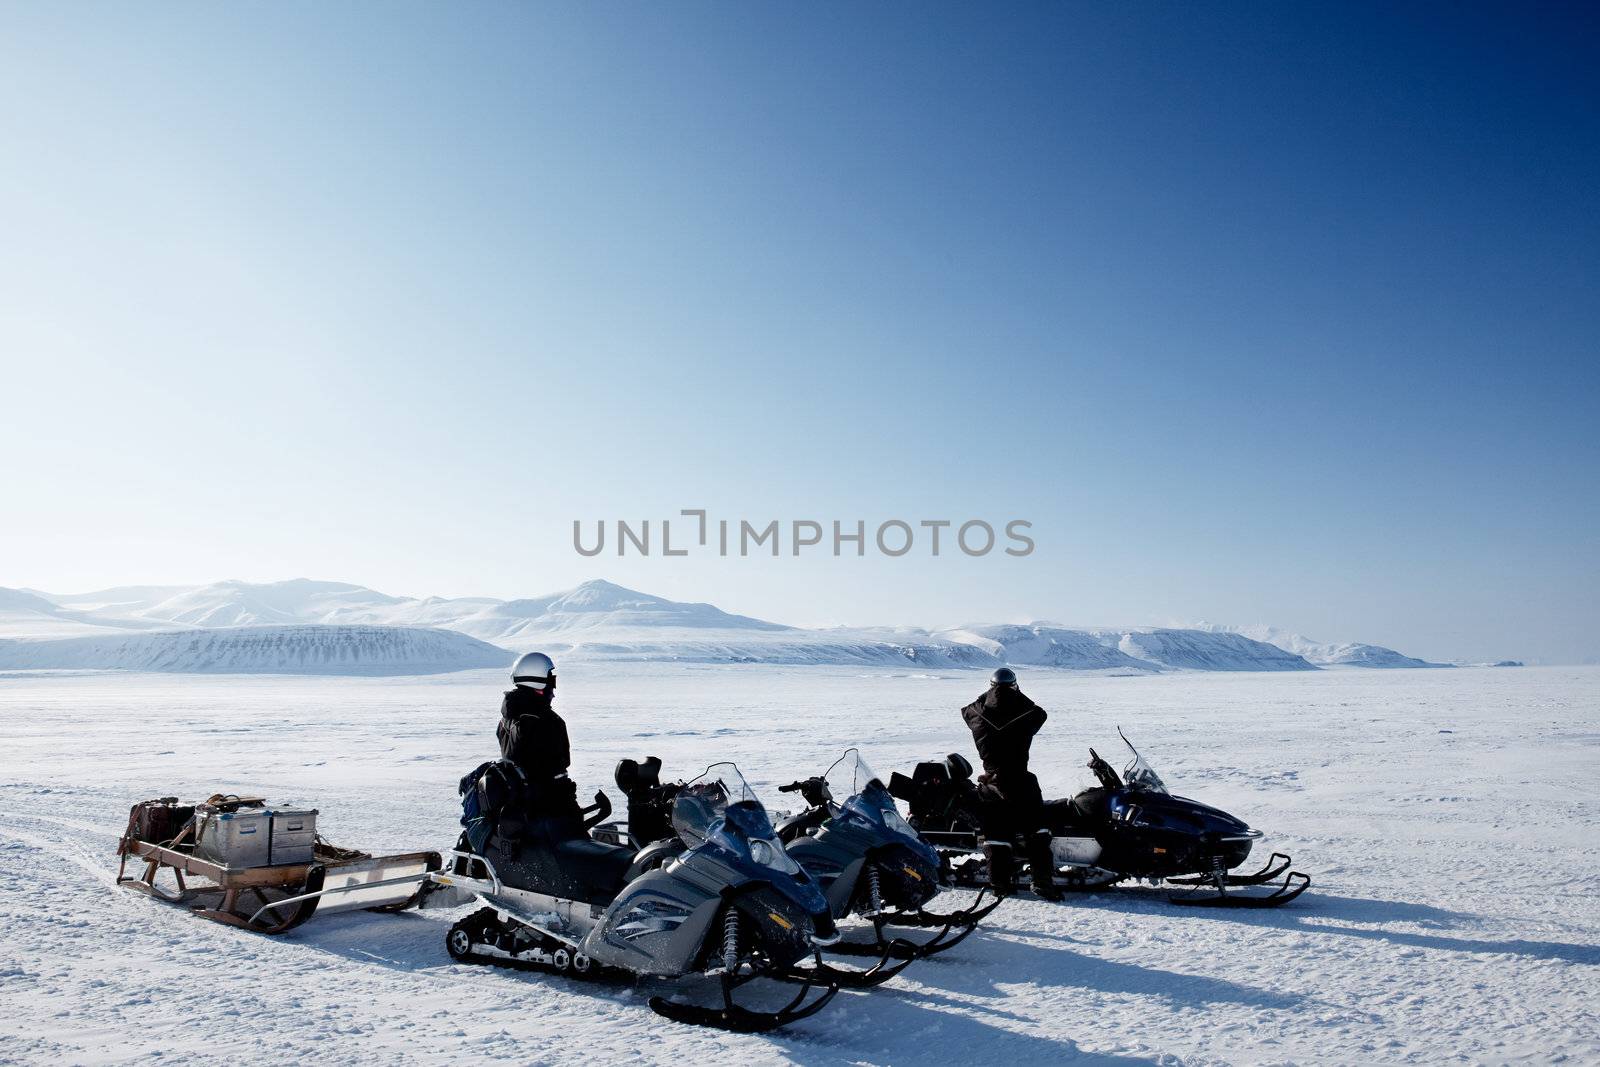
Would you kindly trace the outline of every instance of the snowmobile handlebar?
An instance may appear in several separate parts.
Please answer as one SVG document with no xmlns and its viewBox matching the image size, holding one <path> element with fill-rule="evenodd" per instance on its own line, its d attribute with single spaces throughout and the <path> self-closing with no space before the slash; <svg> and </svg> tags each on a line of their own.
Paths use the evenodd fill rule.
<svg viewBox="0 0 1600 1067">
<path fill-rule="evenodd" d="M 595 797 L 595 803 L 580 810 L 580 814 L 583 818 L 583 824 L 585 832 L 589 831 L 609 817 L 612 812 L 612 806 L 607 795 L 602 791 L 597 790 Z"/>
<path fill-rule="evenodd" d="M 1103 787 L 1109 790 L 1120 789 L 1123 785 L 1122 780 L 1115 769 L 1110 765 L 1091 747 L 1090 752 L 1090 760 L 1087 766 L 1092 770 Z"/>
<path fill-rule="evenodd" d="M 824 778 L 819 775 L 808 779 L 792 782 L 779 788 L 779 792 L 784 793 L 799 792 L 808 804 L 812 806 L 822 806 L 829 798 L 830 794 Z"/>
</svg>

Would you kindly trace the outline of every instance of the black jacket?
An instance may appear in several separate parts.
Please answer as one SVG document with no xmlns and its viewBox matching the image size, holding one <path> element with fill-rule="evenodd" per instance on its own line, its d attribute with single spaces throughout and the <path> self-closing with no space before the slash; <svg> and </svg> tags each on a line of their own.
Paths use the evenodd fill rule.
<svg viewBox="0 0 1600 1067">
<path fill-rule="evenodd" d="M 962 710 L 962 716 L 972 734 L 985 770 L 1001 779 L 1027 774 L 1031 741 L 1047 719 L 1047 713 L 1013 686 L 995 686 Z"/>
<path fill-rule="evenodd" d="M 516 763 L 536 791 L 567 771 L 570 761 L 570 746 L 565 722 L 553 709 L 550 699 L 544 693 L 518 686 L 504 695 L 501 711 L 501 718 L 496 731 L 502 757 Z"/>
</svg>

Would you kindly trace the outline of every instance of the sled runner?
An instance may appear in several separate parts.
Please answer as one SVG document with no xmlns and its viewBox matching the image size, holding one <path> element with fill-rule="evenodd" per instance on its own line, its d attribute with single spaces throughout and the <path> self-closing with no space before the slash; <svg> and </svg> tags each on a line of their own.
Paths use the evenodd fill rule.
<svg viewBox="0 0 1600 1067">
<path fill-rule="evenodd" d="M 170 797 L 134 804 L 127 830 L 119 843 L 118 883 L 172 904 L 187 905 L 200 917 L 270 935 L 281 934 L 302 924 L 317 913 L 355 910 L 398 911 L 418 904 L 429 874 L 442 866 L 438 852 L 420 852 L 380 856 L 334 846 L 315 835 L 314 812 L 268 810 L 260 799 L 218 796 L 198 805 L 185 805 Z M 157 884 L 163 870 L 171 872 L 173 889 Z M 128 874 L 129 862 L 143 865 L 142 873 Z"/>
</svg>

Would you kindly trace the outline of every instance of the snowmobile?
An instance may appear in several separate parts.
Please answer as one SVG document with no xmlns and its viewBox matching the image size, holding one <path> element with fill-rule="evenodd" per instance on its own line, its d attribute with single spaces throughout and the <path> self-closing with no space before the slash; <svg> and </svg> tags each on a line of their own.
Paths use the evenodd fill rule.
<svg viewBox="0 0 1600 1067">
<path fill-rule="evenodd" d="M 661 760 L 652 756 L 643 761 L 624 759 L 618 765 L 613 778 L 628 800 L 627 823 L 602 823 L 592 833 L 605 843 L 638 849 L 644 863 L 658 865 L 689 847 L 670 815 L 684 784 L 660 781 Z M 855 903 L 850 892 L 866 865 L 861 861 L 876 847 L 894 848 L 900 838 L 864 800 L 853 818 L 863 820 L 852 835 L 841 829 L 830 837 L 824 852 L 811 847 L 805 851 L 823 870 L 806 861 L 801 864 L 823 890 L 835 922 Z M 944 941 L 930 948 L 902 938 L 884 938 L 879 924 L 876 944 L 860 945 L 839 941 L 828 946 L 829 952 L 877 956 L 877 963 L 865 970 L 837 966 L 824 960 L 793 970 L 796 978 L 815 977 L 843 987 L 866 988 L 888 980 L 914 960 L 955 942 L 946 928 L 939 933 Z M 829 816 L 823 777 L 780 787 L 783 792 L 815 790 L 821 818 L 813 817 L 816 807 L 779 822 L 774 831 L 798 862 L 796 839 L 810 846 L 812 839 L 803 835 L 806 828 L 820 826 Z M 908 909 L 938 891 L 938 857 L 894 811 L 911 844 L 922 854 L 899 857 L 904 861 L 894 868 L 902 880 L 920 878 L 931 890 L 913 900 L 903 894 Z M 852 800 L 856 792 L 853 769 L 841 768 L 842 786 Z M 948 928 L 960 925 L 959 920 L 939 917 Z M 894 801 L 879 787 L 883 802 L 892 809 Z M 850 876 L 842 883 L 838 877 L 847 867 Z M 863 787 L 873 776 L 863 769 Z"/>
<path fill-rule="evenodd" d="M 675 791 L 670 818 L 683 849 L 636 850 L 585 837 L 553 842 L 505 842 L 496 834 L 478 851 L 464 834 L 448 869 L 431 877 L 438 886 L 475 895 L 485 905 L 454 924 L 446 935 L 446 949 L 455 960 L 514 966 L 582 978 L 715 978 L 720 986 L 720 1005 L 712 1007 L 656 996 L 648 1002 L 656 1013 L 677 1021 L 743 1032 L 767 1031 L 815 1014 L 836 994 L 838 987 L 815 976 L 796 977 L 795 965 L 806 956 L 821 964 L 820 950 L 839 938 L 820 887 L 783 851 L 761 802 L 732 763 L 721 763 Z M 736 1002 L 735 992 L 759 979 L 800 988 L 777 1010 L 761 1010 Z M 585 828 L 592 830 L 611 810 L 603 792 L 585 813 Z"/>
<path fill-rule="evenodd" d="M 1245 862 L 1262 833 L 1226 812 L 1187 798 L 1171 795 L 1162 780 L 1118 729 L 1133 756 L 1121 775 L 1091 748 L 1089 766 L 1101 785 L 1044 805 L 1056 886 L 1064 890 L 1095 891 L 1132 878 L 1179 888 L 1168 895 L 1174 904 L 1222 907 L 1277 907 L 1297 898 L 1311 884 L 1308 876 L 1290 869 L 1291 857 L 1275 851 L 1263 868 L 1248 874 L 1229 873 Z M 972 781 L 972 765 L 958 753 L 917 765 L 912 776 L 892 774 L 889 792 L 909 803 L 911 824 L 944 854 L 955 885 L 987 884 L 987 868 L 980 849 L 983 827 L 993 824 L 995 799 Z M 1237 890 L 1267 884 L 1275 887 L 1264 893 Z"/>
<path fill-rule="evenodd" d="M 983 901 L 989 890 L 983 887 L 969 908 L 950 913 L 927 912 L 923 906 L 941 891 L 941 855 L 904 819 L 881 779 L 865 762 L 857 749 L 851 747 L 824 774 L 779 787 L 781 792 L 798 792 L 809 806 L 777 824 L 776 833 L 790 854 L 821 886 L 836 922 L 853 914 L 871 922 L 875 942 L 866 945 L 840 941 L 831 951 L 880 956 L 880 963 L 854 980 L 861 984 L 885 980 L 914 960 L 947 950 L 967 937 L 1001 900 Z M 887 927 L 938 929 L 937 935 L 924 942 L 884 935 Z M 886 965 L 890 956 L 902 961 L 892 968 Z"/>
</svg>

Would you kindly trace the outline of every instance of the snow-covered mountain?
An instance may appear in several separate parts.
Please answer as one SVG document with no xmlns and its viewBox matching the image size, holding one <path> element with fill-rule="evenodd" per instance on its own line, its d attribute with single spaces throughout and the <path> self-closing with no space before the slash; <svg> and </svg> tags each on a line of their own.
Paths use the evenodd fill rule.
<svg viewBox="0 0 1600 1067">
<path fill-rule="evenodd" d="M 444 625 L 510 647 L 527 647 L 557 639 L 581 644 L 591 638 L 604 642 L 652 636 L 658 642 L 666 631 L 715 631 L 734 634 L 802 632 L 795 628 L 724 612 L 710 604 L 677 602 L 627 589 L 602 580 L 591 580 L 571 590 L 543 597 L 494 603 Z"/>
<path fill-rule="evenodd" d="M 0 588 L 0 636 L 62 637 L 95 634 L 110 634 L 122 631 L 150 628 L 155 625 L 135 619 L 101 615 L 68 607 L 28 590 Z"/>
<path fill-rule="evenodd" d="M 127 616 L 154 605 L 192 587 L 175 585 L 144 585 L 118 587 L 81 594 L 38 594 L 61 606 L 82 611 Z"/>
<path fill-rule="evenodd" d="M 513 652 L 540 649 L 572 658 L 989 668 L 1000 663 L 1125 674 L 1178 670 L 1238 671 L 1313 670 L 1321 666 L 1429 666 L 1391 650 L 1364 644 L 1323 645 L 1272 627 L 1238 628 L 1202 624 L 1193 628 L 1074 628 L 1045 623 L 976 625 L 933 632 L 911 628 L 800 628 L 726 612 L 710 604 L 678 602 L 595 579 L 560 593 L 524 599 L 399 597 L 347 583 L 295 579 L 271 584 L 228 581 L 193 587 L 137 586 L 62 597 L 30 590 L 0 590 L 0 637 L 37 638 L 98 637 L 72 652 L 31 644 L 29 649 L 12 649 L 0 662 L 34 668 L 46 653 L 84 667 L 99 659 L 117 667 L 138 662 L 189 663 L 189 658 L 168 656 L 167 635 L 147 646 L 118 643 L 131 630 L 274 630 L 285 644 L 231 637 L 240 647 L 215 650 L 215 662 L 270 663 L 272 647 L 280 648 L 284 666 L 240 669 L 313 669 L 319 657 L 360 667 L 362 649 L 370 649 L 379 670 L 406 659 L 456 663 L 455 653 L 424 643 L 402 653 L 374 637 L 356 638 L 356 630 L 451 631 L 476 641 L 476 650 L 461 660 L 473 666 L 497 664 Z M 324 648 L 314 648 L 306 627 L 340 627 L 350 631 Z"/>
<path fill-rule="evenodd" d="M 541 648 L 566 658 L 641 660 L 719 663 L 756 663 L 802 665 L 916 666 L 928 668 L 989 667 L 999 662 L 980 649 L 905 631 L 809 630 L 788 627 L 778 631 L 705 630 L 627 628 L 555 636 L 535 643 Z"/>
<path fill-rule="evenodd" d="M 506 651 L 459 633 L 434 629 L 339 625 L 288 625 L 176 630 L 113 636 L 96 635 L 60 638 L 0 640 L 0 670 L 33 669 L 103 669 L 190 673 L 396 674 L 427 674 L 506 665 Z"/>
<path fill-rule="evenodd" d="M 1006 624 L 941 631 L 940 636 L 981 649 L 987 653 L 998 663 L 1045 666 L 1069 669 L 1119 671 L 1142 673 L 1159 670 L 1158 664 L 1128 655 L 1119 648 L 1120 634 L 1117 641 L 1108 641 L 1093 633 L 1042 624 L 1019 625 Z"/>
<path fill-rule="evenodd" d="M 1076 629 L 1039 623 L 1023 625 L 979 626 L 941 632 L 939 636 L 975 645 L 1003 663 L 1126 673 L 1142 673 L 1174 669 L 1220 671 L 1264 671 L 1317 669 L 1304 659 L 1275 646 L 1227 632 L 1164 628 L 1110 629 Z"/>
<path fill-rule="evenodd" d="M 1164 667 L 1180 669 L 1234 671 L 1275 671 L 1316 669 L 1314 665 L 1298 655 L 1271 644 L 1253 640 L 1236 633 L 1190 629 L 1150 628 L 1127 632 L 1099 631 L 1098 635 L 1105 639 L 1115 638 L 1118 648 L 1131 657 Z"/>
<path fill-rule="evenodd" d="M 235 626 L 269 624 L 351 622 L 346 616 L 394 607 L 408 601 L 349 584 L 296 579 L 277 583 L 257 584 L 229 581 L 178 592 L 154 604 L 132 612 L 138 617 L 197 627 Z"/>
<path fill-rule="evenodd" d="M 1406 656 L 1390 648 L 1364 643 L 1321 643 L 1292 632 L 1265 625 L 1234 627 L 1201 626 L 1205 629 L 1231 632 L 1281 648 L 1319 666 L 1347 666 L 1371 668 L 1418 668 L 1450 666 Z"/>
</svg>

